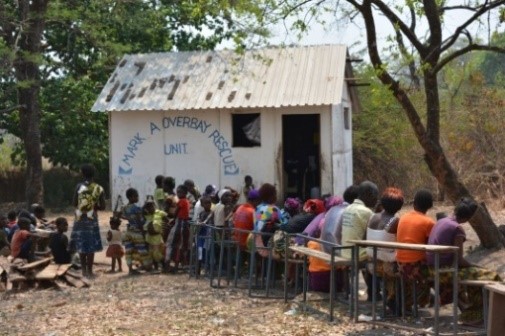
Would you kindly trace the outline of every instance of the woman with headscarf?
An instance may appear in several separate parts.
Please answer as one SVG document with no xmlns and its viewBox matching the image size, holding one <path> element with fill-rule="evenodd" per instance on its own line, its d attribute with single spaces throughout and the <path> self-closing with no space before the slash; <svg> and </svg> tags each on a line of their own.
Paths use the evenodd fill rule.
<svg viewBox="0 0 505 336">
<path fill-rule="evenodd" d="M 79 254 L 83 276 L 89 277 L 93 277 L 93 265 L 95 252 L 99 252 L 103 249 L 100 235 L 97 210 L 105 210 L 105 196 L 103 187 L 94 182 L 95 168 L 90 164 L 85 164 L 81 167 L 81 171 L 84 181 L 78 184 L 75 191 L 73 203 L 76 208 L 74 225 L 71 235 L 71 245 Z"/>
</svg>

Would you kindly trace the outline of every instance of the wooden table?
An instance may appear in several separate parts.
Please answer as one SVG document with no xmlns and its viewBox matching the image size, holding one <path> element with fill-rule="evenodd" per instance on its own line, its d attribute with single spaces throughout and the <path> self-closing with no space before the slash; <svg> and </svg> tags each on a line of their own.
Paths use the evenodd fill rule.
<svg viewBox="0 0 505 336">
<path fill-rule="evenodd" d="M 431 245 L 376 241 L 370 240 L 350 240 L 349 243 L 355 245 L 354 254 L 355 266 L 357 270 L 357 256 L 359 256 L 359 248 L 373 247 L 373 251 L 373 293 L 376 291 L 376 275 L 375 271 L 377 258 L 377 248 L 387 248 L 422 251 L 434 253 L 435 261 L 434 267 L 435 271 L 435 288 L 434 327 L 434 334 L 439 335 L 439 320 L 440 304 L 438 299 L 440 290 L 440 253 L 454 253 L 453 264 L 450 270 L 453 274 L 453 333 L 457 336 L 458 320 L 458 247 L 452 246 Z M 376 299 L 374 294 L 372 300 L 372 324 L 376 323 L 376 311 L 375 313 Z M 358 297 L 356 292 L 354 296 L 355 302 L 354 307 L 355 311 L 354 315 L 357 322 Z M 357 290 L 358 286 L 358 276 L 354 278 L 355 284 L 354 289 Z"/>
</svg>

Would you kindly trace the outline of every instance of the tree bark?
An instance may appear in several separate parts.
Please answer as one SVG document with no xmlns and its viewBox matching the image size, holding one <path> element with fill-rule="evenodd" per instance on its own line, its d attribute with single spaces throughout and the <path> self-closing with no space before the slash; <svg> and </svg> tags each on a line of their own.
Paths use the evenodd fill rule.
<svg viewBox="0 0 505 336">
<path fill-rule="evenodd" d="M 39 102 L 40 76 L 39 64 L 41 57 L 41 44 L 43 36 L 48 0 L 18 0 L 20 29 L 21 36 L 15 62 L 15 74 L 18 85 L 18 100 L 20 107 L 20 123 L 26 156 L 26 199 L 28 204 L 37 203 L 43 204 L 42 152 L 41 147 L 40 119 L 41 114 Z"/>
</svg>

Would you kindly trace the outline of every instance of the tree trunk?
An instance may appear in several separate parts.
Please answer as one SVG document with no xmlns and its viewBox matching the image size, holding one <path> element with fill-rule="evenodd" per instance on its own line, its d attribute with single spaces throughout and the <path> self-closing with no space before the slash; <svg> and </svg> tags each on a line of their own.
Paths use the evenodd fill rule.
<svg viewBox="0 0 505 336">
<path fill-rule="evenodd" d="M 19 8 L 19 20 L 23 25 L 17 56 L 15 62 L 16 78 L 18 86 L 18 99 L 20 107 L 20 123 L 26 156 L 26 199 L 28 204 L 37 203 L 43 203 L 42 155 L 41 148 L 40 115 L 41 113 L 39 103 L 40 76 L 39 68 L 41 45 L 45 23 L 45 17 L 48 0 L 22 0 L 18 2 Z"/>
<path fill-rule="evenodd" d="M 462 197 L 472 197 L 466 188 L 459 180 L 457 175 L 447 160 L 443 152 L 442 148 L 432 143 L 427 147 L 423 146 L 425 150 L 425 159 L 430 170 L 441 186 L 443 186 L 445 192 L 451 201 L 456 204 Z M 483 247 L 488 248 L 502 248 L 505 244 L 505 239 L 498 229 L 483 202 L 481 203 L 477 211 L 469 222 L 472 227 L 478 236 Z"/>
</svg>

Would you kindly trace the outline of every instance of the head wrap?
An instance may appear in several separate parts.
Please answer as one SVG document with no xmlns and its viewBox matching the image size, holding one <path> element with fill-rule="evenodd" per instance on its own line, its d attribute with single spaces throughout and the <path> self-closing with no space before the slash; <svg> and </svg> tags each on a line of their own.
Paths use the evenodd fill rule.
<svg viewBox="0 0 505 336">
<path fill-rule="evenodd" d="M 223 189 L 219 191 L 218 194 L 219 199 L 221 199 L 222 198 L 224 194 L 228 193 L 232 193 L 231 192 L 229 189 Z"/>
<path fill-rule="evenodd" d="M 343 203 L 343 199 L 339 196 L 330 196 L 325 199 L 325 206 L 326 210 L 329 210 L 331 207 L 342 204 Z"/>
<path fill-rule="evenodd" d="M 206 187 L 203 195 L 206 196 L 211 196 L 211 197 L 216 195 L 217 187 L 213 185 L 207 185 Z"/>
<path fill-rule="evenodd" d="M 299 210 L 300 206 L 300 202 L 299 199 L 295 198 L 288 198 L 285 200 L 284 207 L 287 211 L 292 211 Z"/>
<path fill-rule="evenodd" d="M 310 199 L 305 202 L 305 203 L 303 207 L 303 211 L 308 213 L 312 213 L 317 215 L 325 211 L 325 209 L 323 201 L 318 199 Z"/>
<path fill-rule="evenodd" d="M 259 199 L 260 195 L 259 196 L 259 191 L 255 189 L 253 189 L 248 192 L 248 197 L 247 195 L 248 200 L 254 200 Z"/>
</svg>

